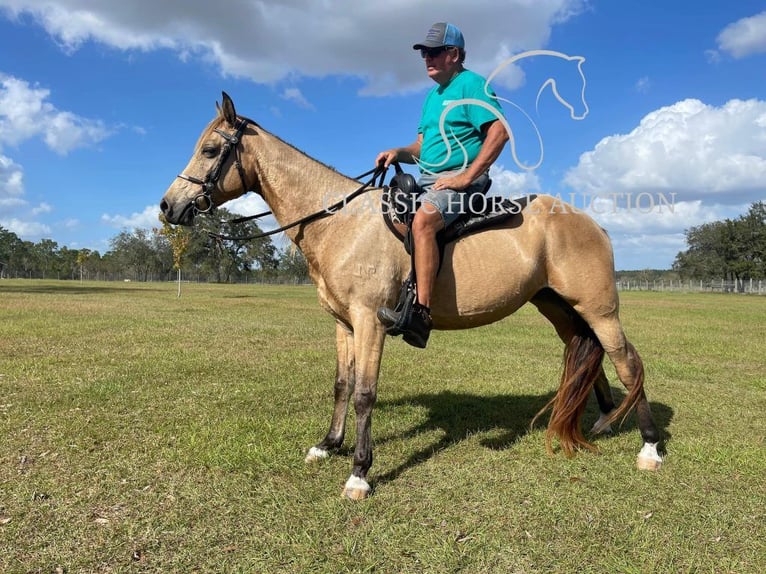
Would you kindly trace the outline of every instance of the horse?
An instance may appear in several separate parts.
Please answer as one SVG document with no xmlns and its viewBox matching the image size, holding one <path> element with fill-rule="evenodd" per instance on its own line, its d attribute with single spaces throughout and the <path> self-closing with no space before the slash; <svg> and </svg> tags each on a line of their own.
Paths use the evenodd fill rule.
<svg viewBox="0 0 766 574">
<path fill-rule="evenodd" d="M 410 257 L 376 210 L 366 209 L 347 214 L 327 208 L 327 196 L 352 195 L 359 191 L 359 182 L 331 168 L 270 133 L 249 118 L 237 114 L 232 100 L 225 92 L 218 113 L 201 134 L 186 168 L 170 185 L 160 203 L 162 214 L 170 224 L 193 225 L 195 216 L 251 191 L 260 194 L 291 241 L 304 253 L 320 304 L 334 319 L 337 356 L 332 415 L 328 432 L 306 455 L 306 463 L 324 459 L 343 445 L 349 404 L 352 399 L 357 428 L 352 470 L 341 494 L 352 500 L 366 499 L 372 490 L 367 476 L 373 461 L 371 422 L 386 331 L 375 315 L 378 307 L 395 305 L 403 281 L 410 271 Z M 611 423 L 635 410 L 643 443 L 636 462 L 639 469 L 658 470 L 663 462 L 658 450 L 660 439 L 644 389 L 644 372 L 641 358 L 622 330 L 614 275 L 613 252 L 606 232 L 585 214 L 550 196 L 538 195 L 514 219 L 446 245 L 435 287 L 431 310 L 435 329 L 450 330 L 476 327 L 504 319 L 529 301 L 551 322 L 565 346 L 563 371 L 557 392 L 537 416 L 551 412 L 545 439 L 547 453 L 554 453 L 554 438 L 567 457 L 582 449 L 595 449 L 581 431 L 581 418 L 592 389 L 601 412 L 593 433 L 611 431 Z M 616 407 L 602 363 L 606 353 L 628 393 Z M 384 190 L 372 184 L 365 203 L 379 205 Z M 304 217 L 324 210 L 324 216 Z"/>
</svg>

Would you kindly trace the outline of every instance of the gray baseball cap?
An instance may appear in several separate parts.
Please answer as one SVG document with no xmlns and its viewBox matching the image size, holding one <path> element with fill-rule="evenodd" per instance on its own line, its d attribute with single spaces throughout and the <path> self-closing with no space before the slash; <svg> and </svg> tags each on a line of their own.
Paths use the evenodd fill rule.
<svg viewBox="0 0 766 574">
<path fill-rule="evenodd" d="M 455 46 L 463 49 L 465 45 L 463 34 L 455 25 L 445 22 L 439 22 L 432 25 L 428 32 L 424 41 L 413 46 L 413 49 L 417 50 L 423 48 L 434 48 L 444 46 Z"/>
</svg>

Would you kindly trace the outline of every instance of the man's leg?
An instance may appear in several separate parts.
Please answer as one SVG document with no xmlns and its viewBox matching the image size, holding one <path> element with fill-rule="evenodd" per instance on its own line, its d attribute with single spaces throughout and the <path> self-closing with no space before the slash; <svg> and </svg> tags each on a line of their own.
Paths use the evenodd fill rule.
<svg viewBox="0 0 766 574">
<path fill-rule="evenodd" d="M 412 230 L 415 246 L 415 268 L 417 280 L 417 299 L 419 304 L 429 309 L 431 305 L 431 296 L 439 265 L 439 251 L 436 238 L 436 233 L 444 228 L 444 222 L 441 214 L 434 206 L 428 203 L 424 203 L 415 215 L 412 226 Z"/>
<path fill-rule="evenodd" d="M 439 251 L 435 234 L 444 227 L 443 218 L 438 208 L 430 203 L 424 203 L 416 213 L 412 223 L 412 232 L 414 247 L 414 259 L 417 301 L 409 306 L 401 301 L 395 310 L 387 308 L 380 308 L 377 313 L 378 318 L 388 329 L 389 334 L 402 334 L 405 341 L 416 347 L 425 348 L 432 328 L 432 321 L 430 315 L 430 300 L 439 265 Z"/>
</svg>

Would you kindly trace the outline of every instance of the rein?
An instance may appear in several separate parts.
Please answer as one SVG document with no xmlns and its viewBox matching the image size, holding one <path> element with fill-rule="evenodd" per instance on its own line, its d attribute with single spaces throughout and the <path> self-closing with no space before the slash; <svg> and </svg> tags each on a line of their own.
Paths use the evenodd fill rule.
<svg viewBox="0 0 766 574">
<path fill-rule="evenodd" d="M 328 217 L 336 213 L 352 200 L 375 187 L 376 181 L 380 176 L 380 186 L 382 186 L 387 169 L 382 166 L 378 166 L 354 178 L 358 180 L 372 174 L 372 177 L 358 188 L 334 204 L 316 212 L 312 213 L 286 225 L 269 231 L 247 236 L 230 236 L 209 232 L 209 236 L 217 240 L 248 241 L 262 238 L 283 232 L 294 227 Z M 237 224 L 256 219 L 272 214 L 271 210 L 258 214 L 229 220 L 229 223 Z"/>
</svg>

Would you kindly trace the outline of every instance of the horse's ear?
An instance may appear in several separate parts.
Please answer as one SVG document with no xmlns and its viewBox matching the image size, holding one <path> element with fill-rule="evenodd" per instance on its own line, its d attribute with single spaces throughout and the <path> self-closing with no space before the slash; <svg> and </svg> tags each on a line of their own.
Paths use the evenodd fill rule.
<svg viewBox="0 0 766 574">
<path fill-rule="evenodd" d="M 237 121 L 237 117 L 236 112 L 233 101 L 226 92 L 222 92 L 222 113 L 226 121 L 231 127 L 235 127 Z"/>
</svg>

